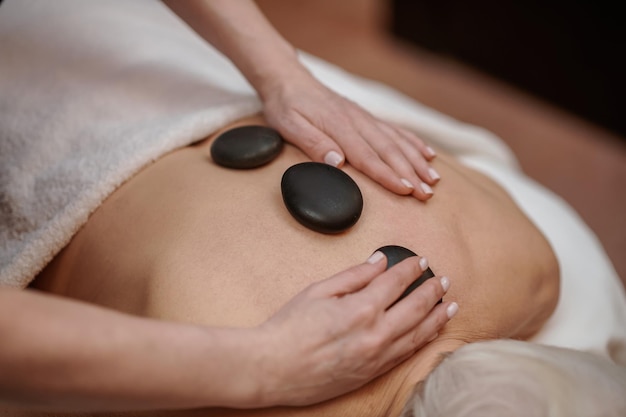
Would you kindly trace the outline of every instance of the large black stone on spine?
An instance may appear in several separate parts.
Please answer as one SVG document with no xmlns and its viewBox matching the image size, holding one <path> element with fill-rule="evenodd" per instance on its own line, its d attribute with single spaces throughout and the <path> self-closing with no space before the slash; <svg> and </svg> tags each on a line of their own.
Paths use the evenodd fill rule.
<svg viewBox="0 0 626 417">
<path fill-rule="evenodd" d="M 389 245 L 376 249 L 386 255 L 387 259 L 387 263 L 386 270 L 407 258 L 413 256 L 418 256 L 416 253 L 404 247 L 395 245 Z M 407 288 L 393 304 L 388 308 L 390 308 L 398 302 L 407 296 L 428 279 L 434 277 L 435 275 L 429 267 L 422 274 L 422 275 L 413 282 Z M 441 303 L 443 301 L 440 299 L 437 304 Z"/>
<path fill-rule="evenodd" d="M 286 170 L 282 177 L 281 188 L 284 203 L 291 215 L 303 225 L 315 231 L 323 233 L 339 233 L 353 226 L 358 220 L 361 214 L 363 206 L 363 199 L 359 188 L 352 178 L 339 169 L 326 164 L 314 162 L 304 162 L 293 166 Z"/>
<path fill-rule="evenodd" d="M 233 128 L 219 135 L 214 141 L 211 146 L 211 156 L 214 162 L 225 167 L 239 169 L 249 169 L 258 167 L 269 163 L 279 155 L 283 147 L 283 140 L 279 133 L 274 129 L 264 126 L 251 125 Z"/>
</svg>

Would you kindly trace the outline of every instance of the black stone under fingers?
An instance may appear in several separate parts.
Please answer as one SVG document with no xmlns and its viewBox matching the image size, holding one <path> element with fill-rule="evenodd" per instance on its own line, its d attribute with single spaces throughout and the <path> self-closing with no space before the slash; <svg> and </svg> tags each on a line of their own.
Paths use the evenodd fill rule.
<svg viewBox="0 0 626 417">
<path fill-rule="evenodd" d="M 283 147 L 283 139 L 277 131 L 271 128 L 264 126 L 251 125 L 238 127 L 229 130 L 219 135 L 214 141 L 211 146 L 211 156 L 214 162 L 225 167 L 239 169 L 250 169 L 259 167 L 268 163 L 275 159 L 280 153 Z"/>
<path fill-rule="evenodd" d="M 387 264 L 386 268 L 387 270 L 405 259 L 412 256 L 418 256 L 416 253 L 402 246 L 389 245 L 377 249 L 375 252 L 378 251 L 384 253 L 387 259 Z M 414 280 L 393 304 L 387 308 L 390 308 L 408 295 L 428 279 L 433 278 L 435 275 L 429 266 L 415 281 Z M 437 304 L 441 303 L 443 299 L 440 299 Z"/>
<path fill-rule="evenodd" d="M 343 232 L 353 226 L 359 220 L 363 206 L 363 199 L 359 188 L 352 178 L 341 170 L 326 164 L 314 162 L 304 162 L 293 166 L 286 170 L 282 177 L 281 188 L 284 204 L 292 216 L 299 222 L 308 228 L 317 232 L 330 234 Z"/>
</svg>

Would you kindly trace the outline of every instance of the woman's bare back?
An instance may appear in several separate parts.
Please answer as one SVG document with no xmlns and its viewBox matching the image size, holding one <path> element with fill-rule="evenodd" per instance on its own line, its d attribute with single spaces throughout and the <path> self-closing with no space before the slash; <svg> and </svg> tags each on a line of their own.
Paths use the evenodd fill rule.
<svg viewBox="0 0 626 417">
<path fill-rule="evenodd" d="M 486 177 L 441 154 L 432 164 L 442 176 L 432 199 L 425 203 L 410 197 L 393 195 L 348 165 L 343 169 L 359 184 L 365 204 L 361 217 L 354 227 L 340 235 L 324 235 L 303 227 L 289 213 L 281 200 L 280 181 L 286 168 L 308 159 L 294 147 L 287 145 L 280 156 L 268 165 L 254 170 L 234 170 L 216 166 L 209 157 L 212 138 L 165 156 L 122 185 L 101 206 L 69 244 L 37 278 L 34 287 L 138 315 L 216 326 L 252 326 L 260 323 L 310 283 L 321 280 L 362 261 L 377 248 L 388 244 L 402 245 L 427 258 L 435 274 L 449 276 L 453 285 L 445 298 L 457 301 L 461 312 L 442 331 L 439 339 L 467 341 L 500 337 L 528 337 L 540 327 L 554 309 L 558 292 L 558 265 L 550 246 L 504 191 Z M 313 408 L 297 410 L 304 415 L 335 415 L 342 408 L 361 411 L 361 415 L 385 415 L 393 401 L 395 410 L 403 398 L 395 398 L 395 390 L 405 385 L 416 360 L 410 360 L 355 393 Z M 258 117 L 237 124 L 263 124 Z M 298 415 L 294 409 L 284 415 Z M 248 415 L 243 410 L 232 415 Z M 276 410 L 267 415 L 278 415 Z"/>
</svg>

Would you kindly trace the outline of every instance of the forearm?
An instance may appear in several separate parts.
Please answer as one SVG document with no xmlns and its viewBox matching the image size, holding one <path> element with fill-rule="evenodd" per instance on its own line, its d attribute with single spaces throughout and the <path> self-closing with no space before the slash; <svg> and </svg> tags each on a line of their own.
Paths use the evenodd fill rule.
<svg viewBox="0 0 626 417">
<path fill-rule="evenodd" d="M 92 410 L 182 408 L 217 405 L 242 406 L 255 395 L 254 379 L 251 375 L 254 359 L 250 355 L 253 331 L 226 329 L 209 329 L 195 326 L 162 322 L 130 316 L 77 302 L 27 291 L 0 290 L 0 402 L 12 406 L 53 410 Z"/>
<path fill-rule="evenodd" d="M 233 62 L 262 97 L 277 85 L 295 77 L 310 75 L 299 62 L 295 49 L 275 30 L 252 0 L 197 0 L 193 1 L 181 0 L 163 0 L 167 5 L 201 36 L 222 52 Z"/>
</svg>

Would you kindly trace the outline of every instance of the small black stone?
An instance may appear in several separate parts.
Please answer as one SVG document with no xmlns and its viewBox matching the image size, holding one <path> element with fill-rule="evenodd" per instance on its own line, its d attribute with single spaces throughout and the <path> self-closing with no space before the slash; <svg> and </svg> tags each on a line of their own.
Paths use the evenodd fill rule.
<svg viewBox="0 0 626 417">
<path fill-rule="evenodd" d="M 418 256 L 416 253 L 402 246 L 389 245 L 376 249 L 386 255 L 387 259 L 387 265 L 386 269 L 388 269 L 405 259 L 412 256 Z M 412 283 L 409 286 L 393 304 L 388 308 L 390 308 L 398 302 L 407 296 L 428 279 L 434 277 L 435 275 L 429 267 Z M 441 298 L 437 304 L 442 302 Z"/>
<path fill-rule="evenodd" d="M 293 166 L 286 170 L 282 177 L 281 188 L 284 203 L 291 215 L 303 225 L 315 231 L 323 233 L 339 233 L 353 226 L 358 220 L 361 214 L 363 206 L 363 199 L 360 190 L 351 177 L 339 169 L 326 164 L 313 162 L 304 162 Z"/>
<path fill-rule="evenodd" d="M 253 125 L 237 127 L 220 134 L 214 141 L 211 146 L 211 156 L 214 162 L 225 167 L 239 169 L 249 169 L 258 167 L 269 163 L 279 155 L 283 147 L 283 140 L 279 133 L 274 129 L 264 126 Z"/>
</svg>

